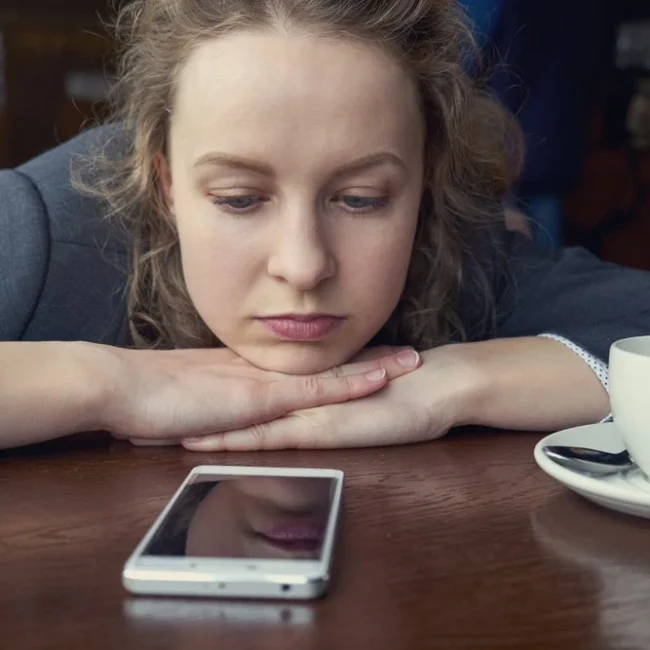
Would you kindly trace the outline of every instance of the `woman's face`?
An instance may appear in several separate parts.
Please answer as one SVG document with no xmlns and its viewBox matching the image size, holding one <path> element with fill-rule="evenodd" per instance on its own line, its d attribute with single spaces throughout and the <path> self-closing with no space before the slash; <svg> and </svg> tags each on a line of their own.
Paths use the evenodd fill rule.
<svg viewBox="0 0 650 650">
<path fill-rule="evenodd" d="M 237 32 L 200 45 L 179 73 L 176 103 L 171 123 L 169 164 L 162 167 L 170 210 L 177 223 L 186 285 L 197 311 L 216 336 L 228 347 L 258 367 L 295 374 L 316 373 L 349 360 L 380 330 L 396 307 L 404 286 L 414 240 L 423 181 L 424 126 L 415 85 L 391 57 L 370 45 L 293 33 Z"/>
<path fill-rule="evenodd" d="M 185 551 L 187 556 L 202 557 L 301 559 L 317 559 L 320 555 L 326 529 L 332 490 L 331 479 L 318 479 L 283 477 L 236 477 L 219 481 L 201 502 L 189 524 Z"/>
</svg>

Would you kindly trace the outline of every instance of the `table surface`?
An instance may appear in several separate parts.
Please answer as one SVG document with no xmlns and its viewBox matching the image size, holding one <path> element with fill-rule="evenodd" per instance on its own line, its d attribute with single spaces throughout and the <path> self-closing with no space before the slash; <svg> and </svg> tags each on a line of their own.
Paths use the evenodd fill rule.
<svg viewBox="0 0 650 650">
<path fill-rule="evenodd" d="M 535 465 L 531 454 L 539 435 L 469 430 L 429 444 L 382 449 L 244 454 L 199 454 L 175 448 L 140 449 L 99 436 L 84 436 L 28 449 L 0 453 L 0 545 L 2 552 L 0 579 L 0 646 L 24 650 L 44 648 L 146 650 L 222 648 L 229 650 L 334 650 L 435 648 L 482 649 L 647 649 L 650 645 L 650 522 L 612 513 L 573 495 L 547 477 Z M 129 596 L 119 583 L 123 562 L 190 469 L 198 464 L 237 464 L 342 468 L 346 473 L 344 520 L 337 550 L 335 579 L 328 596 L 314 603 L 292 603 L 140 598 Z"/>
</svg>

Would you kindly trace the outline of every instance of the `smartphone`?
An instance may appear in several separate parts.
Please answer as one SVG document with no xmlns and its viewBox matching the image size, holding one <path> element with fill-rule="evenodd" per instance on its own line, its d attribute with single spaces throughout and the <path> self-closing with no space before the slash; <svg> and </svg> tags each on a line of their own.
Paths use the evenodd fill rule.
<svg viewBox="0 0 650 650">
<path fill-rule="evenodd" d="M 199 466 L 192 470 L 126 562 L 122 577 L 123 586 L 133 594 L 245 598 L 309 599 L 323 595 L 328 588 L 335 538 L 340 511 L 344 476 L 340 470 L 220 466 Z"/>
</svg>

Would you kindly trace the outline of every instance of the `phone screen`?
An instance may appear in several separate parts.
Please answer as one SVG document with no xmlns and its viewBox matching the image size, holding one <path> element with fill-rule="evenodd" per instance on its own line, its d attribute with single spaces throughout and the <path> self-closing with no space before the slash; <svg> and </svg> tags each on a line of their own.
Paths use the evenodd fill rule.
<svg viewBox="0 0 650 650">
<path fill-rule="evenodd" d="M 320 560 L 328 521 L 337 481 L 331 478 L 234 475 L 211 476 L 203 474 L 196 477 L 185 486 L 144 550 L 143 556 L 181 556 L 203 558 L 242 558 L 259 559 Z"/>
</svg>

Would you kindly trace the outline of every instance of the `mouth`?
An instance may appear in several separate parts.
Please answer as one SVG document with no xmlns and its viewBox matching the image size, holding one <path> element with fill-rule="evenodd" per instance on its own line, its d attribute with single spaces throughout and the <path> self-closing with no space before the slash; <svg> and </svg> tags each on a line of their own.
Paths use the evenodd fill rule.
<svg viewBox="0 0 650 650">
<path fill-rule="evenodd" d="M 330 335 L 341 326 L 345 319 L 342 317 L 324 314 L 283 314 L 275 316 L 261 318 L 257 319 L 268 331 L 278 338 L 291 341 L 320 341 Z"/>
<path fill-rule="evenodd" d="M 318 523 L 312 522 L 296 522 L 276 526 L 268 530 L 257 532 L 256 535 L 266 543 L 282 550 L 292 552 L 296 552 L 303 551 L 313 553 L 318 551 L 322 545 L 324 536 L 324 526 Z"/>
</svg>

